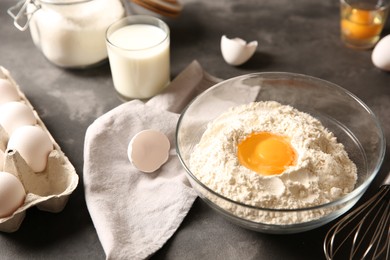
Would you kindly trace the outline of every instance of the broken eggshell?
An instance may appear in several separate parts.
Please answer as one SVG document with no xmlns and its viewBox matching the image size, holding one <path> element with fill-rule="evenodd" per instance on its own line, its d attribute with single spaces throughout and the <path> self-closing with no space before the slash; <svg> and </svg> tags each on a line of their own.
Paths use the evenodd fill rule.
<svg viewBox="0 0 390 260">
<path fill-rule="evenodd" d="M 128 146 L 128 157 L 133 166 L 139 170 L 143 172 L 151 173 L 158 169 L 168 160 L 169 156 L 170 142 L 166 135 L 157 130 L 150 129 L 144 130 L 136 134 L 131 140 Z"/>
<path fill-rule="evenodd" d="M 230 39 L 223 35 L 221 39 L 221 49 L 222 55 L 225 61 L 230 65 L 237 66 L 241 65 L 247 61 L 252 57 L 255 52 L 258 45 L 258 41 L 253 41 L 248 43 L 244 40 L 240 38 L 236 38 Z"/>
</svg>

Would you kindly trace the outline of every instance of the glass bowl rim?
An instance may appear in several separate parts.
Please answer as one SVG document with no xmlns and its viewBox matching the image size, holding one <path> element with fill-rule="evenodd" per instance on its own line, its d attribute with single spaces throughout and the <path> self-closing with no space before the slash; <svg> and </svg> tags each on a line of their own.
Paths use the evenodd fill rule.
<svg viewBox="0 0 390 260">
<path fill-rule="evenodd" d="M 386 141 L 383 129 L 379 120 L 370 108 L 359 98 L 351 92 L 332 82 L 316 77 L 303 74 L 287 72 L 255 72 L 234 77 L 224 80 L 215 84 L 191 100 L 188 105 L 184 108 L 179 117 L 176 127 L 175 141 L 176 151 L 179 160 L 192 180 L 193 180 L 205 190 L 223 200 L 238 206 L 255 210 L 258 210 L 274 212 L 301 212 L 326 208 L 334 206 L 340 205 L 358 196 L 362 195 L 377 175 L 385 157 L 386 145 Z M 299 208 L 271 208 L 259 207 L 238 202 L 224 196 L 216 192 L 208 187 L 197 178 L 191 171 L 182 157 L 178 143 L 178 134 L 183 119 L 187 111 L 195 101 L 208 93 L 230 81 L 234 81 L 246 78 L 259 77 L 263 76 L 281 76 L 284 78 L 290 77 L 290 78 L 321 82 L 324 86 L 323 87 L 332 88 L 347 95 L 347 96 L 355 101 L 368 112 L 368 113 L 373 120 L 379 132 L 381 142 L 379 154 L 380 154 L 375 167 L 367 179 L 358 187 L 354 188 L 354 190 L 347 194 L 335 200 L 322 204 L 314 206 Z"/>
</svg>

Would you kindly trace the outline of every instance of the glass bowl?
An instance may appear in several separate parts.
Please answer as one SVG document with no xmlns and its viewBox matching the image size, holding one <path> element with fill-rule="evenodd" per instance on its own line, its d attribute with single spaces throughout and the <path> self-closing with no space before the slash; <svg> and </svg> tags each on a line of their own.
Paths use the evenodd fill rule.
<svg viewBox="0 0 390 260">
<path fill-rule="evenodd" d="M 176 147 L 178 156 L 187 173 L 187 177 L 199 196 L 212 208 L 232 222 L 246 228 L 260 232 L 277 234 L 296 233 L 313 229 L 328 223 L 353 207 L 366 190 L 376 175 L 383 161 L 386 147 L 384 134 L 379 122 L 368 106 L 350 92 L 330 82 L 304 75 L 279 72 L 265 72 L 245 75 L 226 80 L 215 85 L 198 96 L 188 105 L 179 118 L 176 131 Z M 338 141 L 342 143 L 350 158 L 356 164 L 358 177 L 356 185 L 353 191 L 335 201 L 307 208 L 281 209 L 255 207 L 234 201 L 221 195 L 209 188 L 194 175 L 189 162 L 191 154 L 198 143 L 208 124 L 231 107 L 245 104 L 255 101 L 272 101 L 276 101 L 284 105 L 289 105 L 320 120 L 322 124 L 336 136 Z"/>
</svg>

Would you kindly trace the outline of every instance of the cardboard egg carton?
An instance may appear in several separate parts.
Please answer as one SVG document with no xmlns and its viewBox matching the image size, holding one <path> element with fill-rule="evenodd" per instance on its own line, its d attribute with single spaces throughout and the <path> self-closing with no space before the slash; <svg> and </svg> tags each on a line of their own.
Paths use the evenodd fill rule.
<svg viewBox="0 0 390 260">
<path fill-rule="evenodd" d="M 37 119 L 37 123 L 49 136 L 53 144 L 53 149 L 49 155 L 46 168 L 43 172 L 36 173 L 32 171 L 25 161 L 16 150 L 7 150 L 7 144 L 9 137 L 6 131 L 0 126 L 0 171 L 8 172 L 16 176 L 20 180 L 24 187 L 26 192 L 26 197 L 24 203 L 10 216 L 4 218 L 0 218 L 0 231 L 7 232 L 14 232 L 18 230 L 24 218 L 27 209 L 34 206 L 41 210 L 51 212 L 58 212 L 62 211 L 66 204 L 70 195 L 76 188 L 78 184 L 79 178 L 73 166 L 65 155 L 48 130 L 18 85 L 11 76 L 8 70 L 0 66 L 0 78 L 8 80 L 17 90 L 22 101 L 32 109 L 34 114 Z"/>
</svg>

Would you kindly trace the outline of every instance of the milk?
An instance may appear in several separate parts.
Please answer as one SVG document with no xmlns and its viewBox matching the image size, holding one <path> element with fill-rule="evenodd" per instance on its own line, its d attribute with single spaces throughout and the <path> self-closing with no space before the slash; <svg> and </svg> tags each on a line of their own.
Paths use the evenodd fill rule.
<svg viewBox="0 0 390 260">
<path fill-rule="evenodd" d="M 167 86 L 170 80 L 169 39 L 169 33 L 154 25 L 148 24 L 131 24 L 120 28 L 107 35 L 107 46 L 111 70 L 114 86 L 117 92 L 126 99 L 131 98 L 141 98 L 139 99 L 149 98 L 158 93 Z"/>
</svg>

